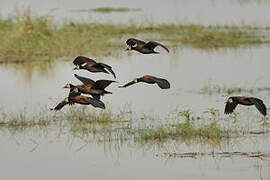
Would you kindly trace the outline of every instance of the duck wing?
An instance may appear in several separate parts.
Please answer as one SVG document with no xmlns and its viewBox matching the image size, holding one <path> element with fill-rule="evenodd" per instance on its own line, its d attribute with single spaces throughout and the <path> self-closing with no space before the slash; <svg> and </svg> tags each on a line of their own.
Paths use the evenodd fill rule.
<svg viewBox="0 0 270 180">
<path fill-rule="evenodd" d="M 255 105 L 255 106 L 259 111 L 259 112 L 265 116 L 266 116 L 267 112 L 267 109 L 265 105 L 261 99 L 251 97 L 251 98 L 248 99 Z"/>
<path fill-rule="evenodd" d="M 89 78 L 83 77 L 76 74 L 73 75 L 84 84 L 89 85 L 94 85 L 95 83 L 95 81 Z"/>
<path fill-rule="evenodd" d="M 158 78 L 154 77 L 153 79 L 158 85 L 161 89 L 169 89 L 170 88 L 170 84 L 168 80 L 160 78 Z"/>
<path fill-rule="evenodd" d="M 73 97 L 73 100 L 77 103 L 85 105 L 89 105 L 90 104 L 95 107 L 103 109 L 105 109 L 105 104 L 101 101 L 100 100 L 85 96 L 75 96 L 77 97 Z"/>
<path fill-rule="evenodd" d="M 96 62 L 96 61 L 87 57 L 83 56 L 78 56 L 74 59 L 73 64 L 76 65 L 81 65 L 85 63 L 91 64 L 95 64 Z"/>
<path fill-rule="evenodd" d="M 169 53 L 169 49 L 165 46 L 157 42 L 153 41 L 150 41 L 143 46 L 148 49 L 155 50 L 153 49 L 157 46 L 161 46 L 163 48 Z"/>
<path fill-rule="evenodd" d="M 238 104 L 239 103 L 234 102 L 230 103 L 231 102 L 227 102 L 225 106 L 225 109 L 224 114 L 231 114 L 234 110 Z"/>
<path fill-rule="evenodd" d="M 113 70 L 112 71 L 112 67 L 104 63 L 97 63 L 95 64 L 91 67 L 102 68 L 103 68 L 110 72 L 114 77 L 115 79 L 116 77 L 116 76 Z"/>
<path fill-rule="evenodd" d="M 61 109 L 66 105 L 70 103 L 68 102 L 67 102 L 64 100 L 60 102 L 56 107 L 52 108 L 49 109 L 52 110 L 57 111 Z"/>
<path fill-rule="evenodd" d="M 97 81 L 96 82 L 92 87 L 94 89 L 104 89 L 112 83 L 117 81 L 107 80 L 99 80 Z"/>
<path fill-rule="evenodd" d="M 134 79 L 133 81 L 131 81 L 122 86 L 119 86 L 119 88 L 125 88 L 134 84 L 135 84 L 135 83 Z"/>
<path fill-rule="evenodd" d="M 136 45 L 136 46 L 140 45 L 144 45 L 147 44 L 143 41 L 133 38 L 129 38 L 126 42 L 127 45 L 131 47 L 132 47 Z"/>
</svg>

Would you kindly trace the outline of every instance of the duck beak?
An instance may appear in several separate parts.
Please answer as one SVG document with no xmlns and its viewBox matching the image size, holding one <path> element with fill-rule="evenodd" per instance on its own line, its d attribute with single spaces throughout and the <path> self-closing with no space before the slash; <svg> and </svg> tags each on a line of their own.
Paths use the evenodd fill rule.
<svg viewBox="0 0 270 180">
<path fill-rule="evenodd" d="M 131 50 L 131 48 L 129 47 L 127 47 L 126 50 L 127 51 Z"/>
<path fill-rule="evenodd" d="M 64 88 L 68 88 L 66 84 L 65 86 L 62 87 Z"/>
</svg>

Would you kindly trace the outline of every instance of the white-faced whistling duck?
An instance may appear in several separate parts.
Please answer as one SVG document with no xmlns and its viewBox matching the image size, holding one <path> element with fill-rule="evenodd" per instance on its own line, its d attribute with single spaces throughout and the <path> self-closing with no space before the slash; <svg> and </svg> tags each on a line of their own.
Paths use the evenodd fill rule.
<svg viewBox="0 0 270 180">
<path fill-rule="evenodd" d="M 96 61 L 86 57 L 82 56 L 79 56 L 74 59 L 73 63 L 76 67 L 75 66 L 74 70 L 84 69 L 94 73 L 99 72 L 103 72 L 108 74 L 111 73 L 116 79 L 116 76 L 113 70 L 112 71 L 112 67 L 106 64 L 102 63 L 97 63 Z"/>
<path fill-rule="evenodd" d="M 84 84 L 78 85 L 67 84 L 63 87 L 65 88 L 69 88 L 70 89 L 70 93 L 74 91 L 74 89 L 78 89 L 80 93 L 87 94 L 89 94 L 93 96 L 93 98 L 98 99 L 100 99 L 100 96 L 102 96 L 106 94 L 112 94 L 112 93 L 105 90 L 105 88 L 111 84 L 112 83 L 117 81 L 107 80 L 99 80 L 95 82 L 94 80 L 84 77 L 80 76 L 76 74 L 74 76 Z"/>
<path fill-rule="evenodd" d="M 262 100 L 254 97 L 253 97 L 235 96 L 233 97 L 229 97 L 226 103 L 225 109 L 224 113 L 227 114 L 231 114 L 234 110 L 238 104 L 244 105 L 248 106 L 255 105 L 255 106 L 259 111 L 262 115 L 266 116 L 267 112 L 266 113 L 267 109 L 265 105 Z"/>
<path fill-rule="evenodd" d="M 105 104 L 101 101 L 100 100 L 85 96 L 81 95 L 73 95 L 71 94 L 62 101 L 55 107 L 50 109 L 51 110 L 57 111 L 61 109 L 66 105 L 68 104 L 71 105 L 75 104 L 75 103 L 83 105 L 90 105 L 90 104 L 94 107 L 98 108 L 105 109 Z"/>
<path fill-rule="evenodd" d="M 163 45 L 159 43 L 154 41 L 150 41 L 146 43 L 147 42 L 145 42 L 137 39 L 131 38 L 127 40 L 126 43 L 126 44 L 130 47 L 125 50 L 135 50 L 141 53 L 146 54 L 157 54 L 160 53 L 153 50 L 157 47 L 155 46 L 159 46 L 163 47 L 169 54 L 169 49 Z"/>
<path fill-rule="evenodd" d="M 162 89 L 169 89 L 170 87 L 170 83 L 166 79 L 158 78 L 153 76 L 147 75 L 144 76 L 139 78 L 137 78 L 130 82 L 122 86 L 119 86 L 119 88 L 123 88 L 127 87 L 136 83 L 142 82 L 150 84 L 155 84 L 155 83 Z"/>
</svg>

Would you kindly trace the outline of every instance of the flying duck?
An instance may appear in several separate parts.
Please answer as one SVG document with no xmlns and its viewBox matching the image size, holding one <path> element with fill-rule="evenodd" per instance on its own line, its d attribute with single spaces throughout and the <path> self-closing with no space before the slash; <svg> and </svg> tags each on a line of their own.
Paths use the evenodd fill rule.
<svg viewBox="0 0 270 180">
<path fill-rule="evenodd" d="M 147 75 L 143 76 L 139 78 L 134 79 L 133 81 L 129 82 L 126 84 L 122 86 L 119 86 L 119 88 L 123 88 L 127 87 L 136 83 L 142 82 L 150 84 L 155 84 L 155 83 L 162 89 L 168 89 L 170 88 L 170 84 L 168 80 L 156 77 L 150 75 Z"/>
<path fill-rule="evenodd" d="M 74 59 L 73 63 L 76 67 L 75 66 L 74 70 L 84 69 L 94 73 L 99 72 L 103 72 L 108 74 L 111 73 L 116 79 L 116 76 L 113 70 L 112 71 L 112 67 L 104 63 L 98 63 L 94 60 L 86 57 L 84 56 L 79 56 Z"/>
<path fill-rule="evenodd" d="M 70 89 L 70 93 L 74 91 L 74 89 L 78 89 L 80 93 L 87 94 L 89 94 L 93 96 L 93 98 L 98 99 L 100 99 L 100 96 L 102 96 L 106 94 L 112 94 L 112 93 L 105 90 L 105 88 L 111 84 L 112 83 L 117 81 L 107 80 L 101 80 L 95 81 L 91 79 L 77 75 L 78 74 L 73 75 L 84 84 L 78 85 L 74 85 L 69 83 L 64 86 L 64 88 L 68 88 Z"/>
<path fill-rule="evenodd" d="M 90 104 L 94 107 L 98 108 L 105 109 L 105 104 L 101 101 L 100 100 L 85 96 L 81 95 L 70 95 L 67 97 L 62 101 L 55 107 L 50 109 L 51 110 L 57 111 L 62 109 L 64 106 L 68 104 L 71 105 L 75 104 L 75 103 L 83 105 L 90 105 Z"/>
<path fill-rule="evenodd" d="M 135 50 L 141 53 L 146 54 L 157 54 L 160 53 L 153 50 L 158 46 L 161 46 L 163 48 L 169 53 L 169 49 L 163 45 L 159 43 L 154 41 L 150 41 L 146 43 L 146 42 L 133 38 L 131 38 L 127 40 L 126 43 L 128 46 L 129 47 L 125 50 Z"/>
<path fill-rule="evenodd" d="M 262 100 L 255 97 L 249 97 L 239 96 L 235 96 L 233 97 L 229 97 L 226 103 L 225 109 L 224 113 L 227 114 L 231 114 L 234 110 L 238 104 L 244 105 L 247 106 L 255 105 L 255 106 L 262 115 L 266 116 L 267 114 L 267 109 L 265 105 Z"/>
</svg>

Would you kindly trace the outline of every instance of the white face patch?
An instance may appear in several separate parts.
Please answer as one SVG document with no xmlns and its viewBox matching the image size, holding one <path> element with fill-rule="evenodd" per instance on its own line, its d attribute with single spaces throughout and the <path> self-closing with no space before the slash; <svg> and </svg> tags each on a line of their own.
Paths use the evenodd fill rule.
<svg viewBox="0 0 270 180">
<path fill-rule="evenodd" d="M 66 102 L 69 102 L 68 98 L 67 97 L 63 100 Z"/>
<path fill-rule="evenodd" d="M 76 88 L 75 87 L 74 92 L 79 92 L 78 88 Z"/>
<path fill-rule="evenodd" d="M 228 101 L 229 103 L 233 103 L 233 102 L 232 98 L 229 98 Z"/>
<path fill-rule="evenodd" d="M 86 66 L 87 64 L 88 63 L 85 63 L 81 64 L 81 66 Z M 78 65 L 78 67 L 79 67 L 79 66 Z"/>
<path fill-rule="evenodd" d="M 138 81 L 138 79 L 134 79 L 134 82 L 137 83 Z"/>
</svg>

